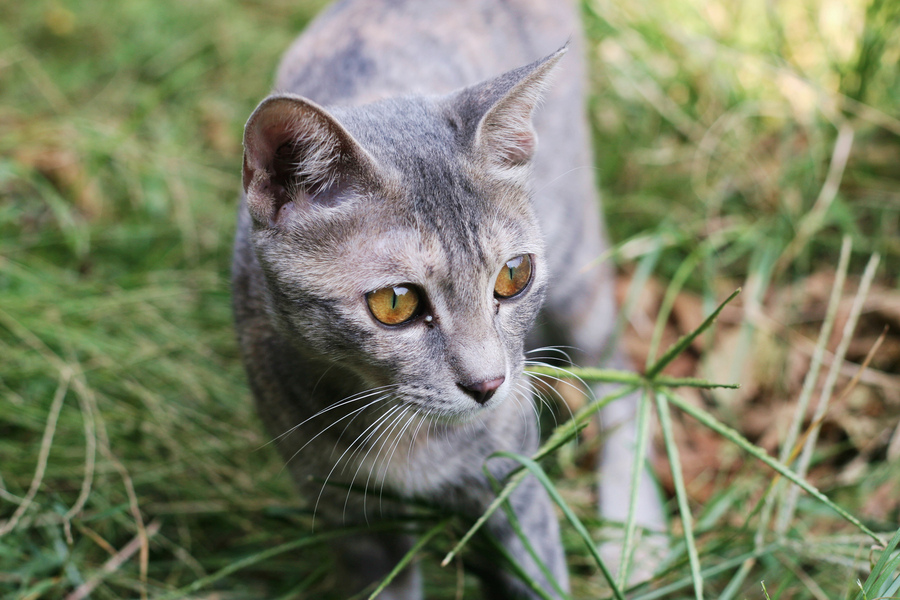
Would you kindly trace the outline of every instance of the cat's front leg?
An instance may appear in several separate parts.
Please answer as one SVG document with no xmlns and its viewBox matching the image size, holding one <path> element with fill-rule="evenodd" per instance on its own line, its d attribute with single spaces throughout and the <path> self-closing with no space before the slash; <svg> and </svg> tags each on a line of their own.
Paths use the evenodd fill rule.
<svg viewBox="0 0 900 600">
<path fill-rule="evenodd" d="M 554 581 L 549 581 L 531 555 L 522 540 L 512 527 L 504 512 L 498 510 L 487 523 L 488 531 L 503 546 L 510 557 L 552 598 L 561 598 L 560 591 L 568 593 L 569 587 L 568 572 L 557 519 L 549 496 L 546 491 L 534 477 L 528 476 L 511 496 L 510 503 L 520 527 L 534 551 Z M 486 599 L 536 599 L 542 597 L 516 576 L 504 571 L 497 570 L 483 578 Z"/>
<path fill-rule="evenodd" d="M 560 591 L 568 593 L 569 585 L 567 568 L 556 515 L 547 492 L 534 477 L 528 475 L 510 496 L 509 505 L 515 515 L 517 524 L 543 566 L 537 564 L 502 508 L 493 513 L 465 555 L 466 568 L 481 579 L 485 600 L 530 600 L 545 597 L 537 593 L 512 571 L 517 568 L 522 570 L 552 598 L 561 598 Z M 486 477 L 471 473 L 465 487 L 445 491 L 443 497 L 452 499 L 450 509 L 467 514 L 472 520 L 480 517 L 496 497 Z M 495 478 L 501 482 L 516 465 L 512 461 L 505 459 L 490 459 L 487 463 Z M 501 554 L 506 555 L 516 566 L 508 565 Z M 552 583 L 545 575 L 545 570 L 553 577 Z"/>
</svg>

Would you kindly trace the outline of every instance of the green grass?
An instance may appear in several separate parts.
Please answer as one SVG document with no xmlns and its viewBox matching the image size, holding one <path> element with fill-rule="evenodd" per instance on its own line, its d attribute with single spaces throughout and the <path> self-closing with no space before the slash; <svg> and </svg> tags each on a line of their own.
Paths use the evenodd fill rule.
<svg viewBox="0 0 900 600">
<path fill-rule="evenodd" d="M 0 2 L 0 597 L 61 598 L 88 582 L 97 583 L 92 597 L 321 598 L 330 584 L 330 560 L 324 550 L 325 533 L 311 533 L 309 515 L 293 508 L 295 494 L 252 409 L 231 326 L 228 274 L 239 178 L 241 125 L 267 90 L 279 55 L 321 2 L 53 2 Z M 584 5 L 595 65 L 591 106 L 605 207 L 619 265 L 701 295 L 710 311 L 735 288 L 743 285 L 742 303 L 771 306 L 772 298 L 811 275 L 835 269 L 846 237 L 848 288 L 854 290 L 872 253 L 881 255 L 875 282 L 886 290 L 900 287 L 900 8 L 890 0 L 831 2 L 635 2 L 596 0 Z M 708 598 L 873 598 L 898 592 L 887 557 L 867 581 L 870 539 L 824 504 L 803 495 L 782 537 L 759 525 L 773 472 L 756 459 L 746 459 L 734 476 L 711 474 L 716 489 L 702 505 L 683 489 L 677 504 L 693 513 L 693 546 L 676 540 L 668 572 L 633 594 L 637 597 L 692 598 L 700 580 Z M 586 531 L 596 536 L 601 529 L 588 493 L 593 475 L 579 464 L 590 445 L 552 451 L 540 464 Z M 880 452 L 850 481 L 819 476 L 828 497 L 857 517 L 879 486 L 900 476 Z M 431 598 L 454 598 L 459 580 L 471 595 L 473 579 L 438 564 L 466 529 L 456 522 L 437 531 L 421 553 Z M 576 529 L 563 525 L 576 598 L 607 597 L 610 589 Z M 737 351 L 750 357 L 762 336 L 787 343 L 748 318 Z M 849 448 L 827 438 L 812 456 L 813 468 Z M 863 522 L 889 540 L 900 514 L 887 519 Z M 727 415 L 727 396 L 708 391 L 708 407 Z M 425 511 L 423 533 L 443 518 Z M 896 427 L 896 409 L 887 410 L 885 426 Z M 800 327 L 802 307 L 792 306 L 788 312 Z M 730 383 L 732 373 L 718 373 L 713 379 Z M 102 566 L 119 553 L 122 564 Z"/>
</svg>

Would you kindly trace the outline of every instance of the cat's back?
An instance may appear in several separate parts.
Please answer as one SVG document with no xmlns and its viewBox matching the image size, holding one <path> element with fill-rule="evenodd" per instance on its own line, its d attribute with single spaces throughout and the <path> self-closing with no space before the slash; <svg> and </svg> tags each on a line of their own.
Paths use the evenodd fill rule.
<svg viewBox="0 0 900 600">
<path fill-rule="evenodd" d="M 393 96 L 412 94 L 443 94 L 531 62 L 551 52 L 576 35 L 580 27 L 572 0 L 345 0 L 332 5 L 316 18 L 284 56 L 276 80 L 276 89 L 306 96 L 323 105 L 361 104 Z"/>
</svg>

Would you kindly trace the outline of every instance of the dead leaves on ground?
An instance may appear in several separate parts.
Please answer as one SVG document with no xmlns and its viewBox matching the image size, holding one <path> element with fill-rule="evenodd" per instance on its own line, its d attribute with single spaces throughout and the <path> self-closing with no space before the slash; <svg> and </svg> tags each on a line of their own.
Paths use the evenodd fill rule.
<svg viewBox="0 0 900 600">
<path fill-rule="evenodd" d="M 719 382 L 738 382 L 742 389 L 712 391 L 682 388 L 678 394 L 706 409 L 775 456 L 791 422 L 825 315 L 835 273 L 824 271 L 764 295 L 757 310 L 747 310 L 747 294 L 740 296 L 724 310 L 714 328 L 699 338 L 664 371 L 668 375 L 701 377 Z M 819 459 L 809 476 L 816 486 L 850 485 L 864 478 L 873 464 L 900 460 L 900 292 L 875 285 L 869 293 L 843 364 L 820 433 Z M 692 420 L 675 413 L 675 431 L 688 490 L 694 500 L 703 503 L 729 478 L 746 468 L 766 470 L 755 461 L 748 461 L 734 446 Z M 623 334 L 623 345 L 636 365 L 646 365 L 653 328 L 666 291 L 664 283 L 651 278 L 643 287 Z M 666 322 L 659 353 L 683 335 L 695 329 L 716 305 L 684 291 L 677 298 Z M 803 427 L 808 428 L 853 302 L 857 282 L 851 279 L 845 287 L 833 331 Z M 897 519 L 900 508 L 900 484 L 889 481 L 872 490 L 862 509 L 869 518 Z M 661 440 L 657 435 L 656 470 L 667 493 L 673 492 L 670 470 Z M 888 332 L 855 384 L 852 380 L 886 327 Z M 621 304 L 633 282 L 627 275 L 620 277 L 617 292 Z M 728 294 L 740 284 L 722 281 L 717 298 Z"/>
</svg>

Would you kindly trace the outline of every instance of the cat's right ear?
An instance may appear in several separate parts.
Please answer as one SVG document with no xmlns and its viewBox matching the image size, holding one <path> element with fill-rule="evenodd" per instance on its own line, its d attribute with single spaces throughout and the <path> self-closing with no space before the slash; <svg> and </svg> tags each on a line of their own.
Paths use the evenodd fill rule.
<svg viewBox="0 0 900 600">
<path fill-rule="evenodd" d="M 335 206 L 345 196 L 353 182 L 374 172 L 374 161 L 345 128 L 323 108 L 303 97 L 284 94 L 269 97 L 260 104 L 248 120 L 244 130 L 243 185 L 250 214 L 258 224 L 273 227 L 283 225 L 293 212 L 307 210 L 315 206 Z"/>
<path fill-rule="evenodd" d="M 527 164 L 533 156 L 537 145 L 537 136 L 532 124 L 532 115 L 548 86 L 550 77 L 559 61 L 568 49 L 567 44 L 555 52 L 530 64 L 508 72 L 497 77 L 463 89 L 450 96 L 451 108 L 459 118 L 463 135 L 474 149 L 500 168 L 516 167 Z"/>
</svg>

